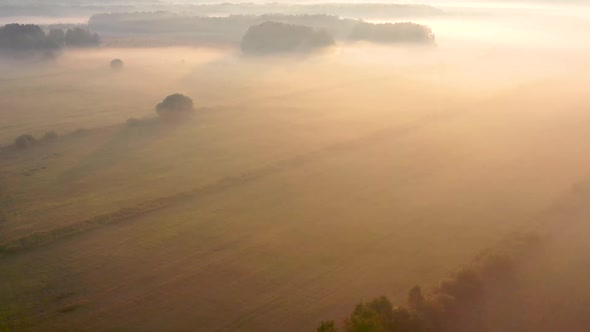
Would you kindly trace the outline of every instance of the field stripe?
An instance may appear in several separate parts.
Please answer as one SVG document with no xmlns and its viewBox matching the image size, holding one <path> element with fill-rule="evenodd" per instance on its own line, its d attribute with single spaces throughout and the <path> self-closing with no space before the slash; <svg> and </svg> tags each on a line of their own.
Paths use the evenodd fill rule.
<svg viewBox="0 0 590 332">
<path fill-rule="evenodd" d="M 386 139 L 394 139 L 403 137 L 432 124 L 455 118 L 460 112 L 455 111 L 439 113 L 424 117 L 412 124 L 399 127 L 389 127 L 355 139 L 338 143 L 313 151 L 298 155 L 294 157 L 235 176 L 226 177 L 210 184 L 187 191 L 146 201 L 129 208 L 124 208 L 50 230 L 35 232 L 14 240 L 10 240 L 0 244 L 0 256 L 15 253 L 49 244 L 61 239 L 69 237 L 101 226 L 125 221 L 190 200 L 225 191 L 236 187 L 245 185 L 292 168 L 296 168 L 304 164 L 322 157 L 329 153 L 333 153 L 358 148 L 370 143 Z"/>
</svg>

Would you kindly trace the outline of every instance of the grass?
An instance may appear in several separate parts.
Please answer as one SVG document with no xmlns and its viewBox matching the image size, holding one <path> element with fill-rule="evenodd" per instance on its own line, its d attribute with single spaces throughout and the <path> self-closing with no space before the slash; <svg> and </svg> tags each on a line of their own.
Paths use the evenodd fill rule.
<svg viewBox="0 0 590 332">
<path fill-rule="evenodd" d="M 474 253 L 502 238 L 514 226 L 505 220 L 524 220 L 549 202 L 559 186 L 536 183 L 535 178 L 519 185 L 536 189 L 536 196 L 530 196 L 515 209 L 503 201 L 504 189 L 513 178 L 499 176 L 496 168 L 482 168 L 490 160 L 471 157 L 456 146 L 453 138 L 444 139 L 436 132 L 461 129 L 464 119 L 454 119 L 449 122 L 431 124 L 400 136 L 393 131 L 342 144 L 261 168 L 244 182 L 236 176 L 162 202 L 162 207 L 140 215 L 133 209 L 122 210 L 113 217 L 96 220 L 123 220 L 41 248 L 4 257 L 0 262 L 0 270 L 13 272 L 2 284 L 15 290 L 10 297 L 26 308 L 44 308 L 44 314 L 27 315 L 35 326 L 50 324 L 75 330 L 97 323 L 101 329 L 180 329 L 196 325 L 208 330 L 276 330 L 286 326 L 294 330 L 310 330 L 322 319 L 342 316 L 359 300 L 386 293 L 396 301 L 405 299 L 405 291 L 416 283 L 432 285 L 452 270 L 472 258 Z M 522 161 L 514 160 L 510 164 L 514 172 L 530 172 L 529 168 L 515 169 Z M 83 301 L 84 307 L 70 309 L 69 304 Z M 65 293 L 74 293 L 64 301 L 55 299 Z"/>
<path fill-rule="evenodd" d="M 55 84 L 44 99 L 50 112 L 38 113 L 43 101 L 28 99 L 43 90 L 41 77 L 0 83 L 0 94 L 6 96 L 23 87 L 22 98 L 2 102 L 23 111 L 17 115 L 2 106 L 3 121 L 13 124 L 5 138 L 9 140 L 18 132 L 73 131 L 80 127 L 88 128 L 84 135 L 65 135 L 50 144 L 20 152 L 0 155 L 0 206 L 6 218 L 0 225 L 0 242 L 5 255 L 0 256 L 0 312 L 4 325 L 25 323 L 32 328 L 80 330 L 91 326 L 101 330 L 180 330 L 195 326 L 203 330 L 311 330 L 322 320 L 341 317 L 358 301 L 384 294 L 398 302 L 414 284 L 432 285 L 453 270 L 548 206 L 574 183 L 585 177 L 590 161 L 583 144 L 588 138 L 583 112 L 572 112 L 562 119 L 542 110 L 533 115 L 515 111 L 509 96 L 482 102 L 455 103 L 451 97 L 395 76 L 400 72 L 381 73 L 353 71 L 320 75 L 310 84 L 309 69 L 275 67 L 252 78 L 250 70 L 230 68 L 210 82 L 207 73 L 220 65 L 196 69 L 146 70 L 146 80 L 137 80 L 132 67 L 115 82 L 99 73 L 98 64 L 113 54 L 106 54 L 93 63 L 97 80 L 77 88 L 73 71 L 51 77 Z M 193 121 L 174 126 L 163 126 L 154 121 L 130 128 L 123 122 L 131 116 L 143 117 L 164 95 L 182 90 L 205 106 Z M 162 85 L 145 87 L 160 76 Z"/>
<path fill-rule="evenodd" d="M 288 168 L 299 167 L 310 161 L 321 157 L 325 154 L 341 151 L 377 142 L 385 137 L 399 136 L 403 137 L 408 131 L 416 129 L 420 126 L 415 124 L 407 127 L 386 129 L 358 139 L 340 143 L 294 157 L 232 177 L 223 178 L 213 183 L 186 191 L 167 196 L 145 201 L 133 207 L 123 208 L 113 212 L 103 214 L 46 231 L 40 231 L 0 244 L 0 253 L 11 253 L 44 245 L 64 237 L 70 236 L 93 228 L 97 226 L 124 221 L 138 217 L 142 215 L 186 200 L 221 191 L 234 188 L 276 173 Z"/>
<path fill-rule="evenodd" d="M 175 70 L 163 76 L 162 85 L 171 84 L 153 92 L 133 78 L 133 69 L 116 77 L 121 80 L 112 82 L 111 72 L 102 73 L 95 68 L 96 84 L 104 84 L 100 90 L 93 90 L 84 85 L 74 86 L 81 78 L 68 71 L 77 64 L 67 65 L 63 74 L 51 79 L 56 91 L 48 90 L 45 98 L 34 98 L 25 91 L 23 98 L 4 99 L 0 101 L 17 103 L 0 107 L 2 120 L 14 126 L 14 132 L 4 132 L 8 143 L 17 133 L 55 130 L 64 136 L 52 143 L 19 153 L 3 154 L 0 166 L 0 205 L 7 214 L 0 233 L 0 243 L 12 242 L 36 232 L 47 232 L 104 214 L 139 205 L 145 202 L 191 190 L 288 160 L 296 156 L 368 135 L 385 127 L 402 127 L 427 114 L 419 107 L 399 108 L 392 115 L 389 107 L 377 107 L 368 114 L 358 112 L 372 96 L 359 95 L 349 102 L 334 102 L 333 98 L 359 78 L 339 83 L 318 81 L 314 84 L 323 88 L 315 92 L 309 87 L 297 89 L 297 82 L 269 81 L 259 83 L 276 88 L 268 93 L 251 93 L 252 87 L 244 81 L 225 87 L 231 98 L 215 98 L 219 84 L 227 79 L 222 74 L 218 81 L 204 83 L 198 74 L 181 75 Z M 193 122 L 178 126 L 161 126 L 152 121 L 138 127 L 127 127 L 121 124 L 130 116 L 138 116 L 131 110 L 141 107 L 143 116 L 156 116 L 152 109 L 158 100 L 145 102 L 141 95 L 166 96 L 171 88 L 185 91 L 187 85 L 204 86 L 205 91 L 188 92 L 199 105 L 209 106 L 220 101 L 226 102 L 214 108 L 201 108 Z M 68 102 L 61 100 L 71 95 L 83 96 L 92 107 L 67 108 Z M 20 79 L 18 84 L 32 86 L 44 83 L 47 77 Z M 55 122 L 68 117 L 66 111 L 75 114 L 74 126 L 62 127 Z M 13 81 L 0 83 L 4 95 L 14 95 Z M 48 110 L 30 118 L 18 120 L 23 114 L 44 107 Z M 119 95 L 116 117 L 110 110 L 109 101 Z M 55 103 L 61 108 L 41 106 L 49 98 L 62 98 Z M 81 127 L 88 128 L 85 135 L 67 135 Z M 372 73 L 363 79 L 377 79 Z M 162 74 L 158 69 L 150 75 Z M 97 117 L 105 117 L 98 121 L 91 120 Z M 41 126 L 33 131 L 36 122 Z"/>
</svg>

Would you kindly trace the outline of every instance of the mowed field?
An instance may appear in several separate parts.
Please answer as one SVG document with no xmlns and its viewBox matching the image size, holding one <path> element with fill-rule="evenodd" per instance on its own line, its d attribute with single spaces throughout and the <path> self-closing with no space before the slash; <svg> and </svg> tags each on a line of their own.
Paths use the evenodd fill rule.
<svg viewBox="0 0 590 332">
<path fill-rule="evenodd" d="M 18 135 L 29 133 L 39 137 L 48 131 L 55 131 L 64 138 L 39 149 L 4 155 L 0 169 L 3 192 L 1 199 L 7 219 L 0 234 L 0 243 L 10 242 L 36 231 L 51 229 L 153 200 L 193 190 L 225 179 L 251 173 L 338 144 L 372 135 L 376 132 L 417 125 L 419 119 L 444 111 L 454 111 L 456 102 L 430 86 L 401 77 L 399 69 L 365 68 L 360 65 L 338 64 L 326 68 L 324 60 L 304 62 L 290 61 L 265 64 L 238 60 L 231 56 L 211 55 L 212 51 L 178 49 L 157 51 L 156 55 L 140 56 L 154 50 L 107 50 L 67 54 L 55 64 L 33 70 L 2 83 L 3 132 L 3 144 L 10 144 Z M 176 92 L 184 93 L 194 98 L 199 112 L 187 123 L 171 125 L 159 123 L 155 117 L 154 106 L 167 95 Z M 107 68 L 110 57 L 123 52 L 130 60 L 124 72 L 112 73 Z M 166 65 L 168 58 L 179 59 L 191 56 L 193 63 L 177 63 L 169 70 Z M 128 127 L 123 124 L 131 117 L 147 120 L 140 127 Z"/>
<path fill-rule="evenodd" d="M 357 301 L 386 294 L 395 302 L 403 302 L 408 289 L 418 283 L 428 287 L 516 231 L 533 227 L 540 215 L 589 175 L 590 159 L 585 142 L 589 141 L 590 116 L 583 111 L 588 101 L 578 77 L 567 86 L 550 80 L 474 95 L 461 90 L 408 79 L 410 70 L 362 68 L 343 63 L 309 77 L 321 64 L 307 63 L 298 68 L 262 67 L 257 64 L 237 65 L 228 61 L 210 63 L 191 71 L 147 70 L 143 80 L 132 69 L 103 87 L 96 96 L 90 88 L 73 88 L 93 96 L 86 115 L 77 101 L 69 111 L 81 119 L 63 124 L 60 134 L 85 126 L 90 130 L 63 136 L 58 141 L 19 153 L 3 154 L 0 175 L 1 206 L 7 218 L 0 225 L 0 241 L 10 249 L 0 257 L 0 318 L 6 326 L 52 331 L 57 330 L 293 331 L 313 330 L 320 320 L 342 317 Z M 163 124 L 151 119 L 134 128 L 121 125 L 129 116 L 151 116 L 153 106 L 167 94 L 179 91 L 193 97 L 200 108 L 194 118 L 181 124 Z M 6 142 L 26 128 L 39 133 L 54 129 L 63 113 L 53 111 L 12 131 Z M 83 225 L 80 233 L 33 242 L 35 232 L 50 232 L 71 225 Z M 73 75 L 49 81 L 62 88 L 80 80 Z M 127 211 L 105 221 L 92 217 Z M 107 54 L 90 63 L 98 64 L 112 55 Z M 119 100 L 111 94 L 126 88 Z"/>
</svg>

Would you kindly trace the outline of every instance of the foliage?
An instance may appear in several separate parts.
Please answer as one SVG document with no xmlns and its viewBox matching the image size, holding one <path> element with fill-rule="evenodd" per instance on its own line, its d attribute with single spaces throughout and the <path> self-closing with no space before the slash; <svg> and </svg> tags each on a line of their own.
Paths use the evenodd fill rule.
<svg viewBox="0 0 590 332">
<path fill-rule="evenodd" d="M 90 130 L 85 128 L 79 128 L 69 133 L 68 135 L 72 137 L 82 137 L 88 135 L 90 132 Z"/>
<path fill-rule="evenodd" d="M 117 58 L 118 59 L 113 59 L 110 63 L 110 68 L 116 71 L 120 70 L 123 68 L 124 64 L 122 60 Z"/>
<path fill-rule="evenodd" d="M 352 314 L 344 322 L 345 331 L 350 332 L 371 332 L 375 331 L 384 332 L 412 332 L 421 331 L 419 322 L 416 313 L 404 307 L 394 307 L 386 297 L 382 296 L 365 303 L 358 304 Z"/>
<path fill-rule="evenodd" d="M 408 43 L 431 44 L 435 44 L 435 37 L 431 29 L 427 26 L 408 22 L 393 23 L 375 24 L 363 22 L 359 22 L 354 28 L 350 35 L 350 39 L 356 41 L 367 41 L 385 43 Z"/>
<path fill-rule="evenodd" d="M 79 27 L 67 30 L 66 32 L 60 29 L 52 29 L 46 34 L 39 26 L 31 24 L 8 24 L 0 28 L 0 51 L 21 53 L 26 52 L 44 52 L 58 50 L 65 46 L 80 47 L 95 46 L 99 44 L 100 40 L 99 36 L 95 33 L 93 34 Z"/>
<path fill-rule="evenodd" d="M 232 15 L 225 17 L 217 17 L 180 15 L 169 12 L 136 12 L 134 13 L 121 13 L 99 14 L 93 15 L 89 21 L 89 28 L 104 35 L 117 36 L 125 36 L 136 41 L 146 38 L 150 40 L 155 35 L 172 38 L 188 43 L 217 44 L 229 44 L 234 45 L 243 43 L 244 33 L 252 27 L 259 26 L 269 22 L 308 27 L 316 31 L 324 31 L 312 37 L 329 44 L 328 39 L 347 41 L 362 40 L 379 43 L 409 43 L 434 45 L 434 33 L 426 26 L 410 23 L 382 24 L 374 24 L 360 21 L 355 19 L 341 18 L 337 16 L 321 14 L 277 14 L 260 13 L 260 15 Z M 274 33 L 282 36 L 287 28 L 276 25 L 266 27 L 265 35 L 274 38 Z M 401 11 L 403 7 L 383 5 L 394 11 Z M 359 6 L 355 5 L 346 10 L 352 13 Z M 381 5 L 371 4 L 371 8 L 379 8 Z M 293 32 L 287 32 L 286 35 L 297 35 Z M 280 29 L 272 32 L 272 28 Z M 350 18 L 355 15 L 345 15 Z"/>
<path fill-rule="evenodd" d="M 349 332 L 385 332 L 389 331 L 392 314 L 392 306 L 389 300 L 383 296 L 366 303 L 361 303 L 356 306 L 352 314 L 344 321 L 345 330 Z"/>
<path fill-rule="evenodd" d="M 19 24 L 8 24 L 0 28 L 0 49 L 19 51 L 28 51 L 45 48 L 45 34 L 39 26 L 30 24 L 23 25 Z"/>
<path fill-rule="evenodd" d="M 358 304 L 350 315 L 344 319 L 342 330 L 346 332 L 448 332 L 485 331 L 487 327 L 484 317 L 486 297 L 489 293 L 489 289 L 509 279 L 512 274 L 514 263 L 510 257 L 497 254 L 491 254 L 484 257 L 472 267 L 458 271 L 453 277 L 440 283 L 430 294 L 424 296 L 419 286 L 412 288 L 409 292 L 406 306 L 393 307 L 390 301 L 384 296 Z M 320 323 L 319 331 L 326 331 L 333 332 L 339 330 L 334 321 Z"/>
<path fill-rule="evenodd" d="M 58 137 L 57 133 L 53 131 L 49 131 L 48 133 L 47 131 L 41 139 L 41 141 L 46 142 L 48 142 L 56 140 Z"/>
<path fill-rule="evenodd" d="M 317 332 L 337 332 L 338 330 L 337 326 L 335 321 L 325 321 L 321 323 L 317 330 Z"/>
<path fill-rule="evenodd" d="M 334 39 L 326 32 L 322 30 L 316 30 L 310 27 L 276 22 L 264 22 L 262 24 L 250 27 L 244 36 L 241 43 L 241 48 L 243 53 L 256 55 L 273 54 L 300 52 L 308 52 L 332 45 L 335 43 Z"/>
<path fill-rule="evenodd" d="M 87 47 L 96 46 L 100 44 L 100 39 L 98 34 L 89 32 L 90 31 L 77 27 L 72 29 L 68 29 L 65 34 L 65 41 L 66 45 L 76 47 Z"/>
<path fill-rule="evenodd" d="M 66 35 L 64 31 L 60 29 L 51 29 L 46 36 L 46 41 L 45 43 L 48 48 L 57 49 L 61 48 L 65 46 L 65 35 Z"/>
<path fill-rule="evenodd" d="M 32 135 L 28 134 L 23 134 L 15 139 L 14 146 L 18 149 L 25 149 L 38 145 L 39 143 Z"/>
<path fill-rule="evenodd" d="M 129 127 L 135 127 L 140 125 L 142 121 L 134 117 L 130 117 L 132 118 L 127 119 L 125 124 Z"/>
<path fill-rule="evenodd" d="M 193 100 L 189 97 L 182 94 L 177 93 L 168 96 L 160 103 L 156 107 L 156 111 L 159 116 L 163 118 L 175 118 L 182 117 L 194 111 L 194 107 Z"/>
</svg>

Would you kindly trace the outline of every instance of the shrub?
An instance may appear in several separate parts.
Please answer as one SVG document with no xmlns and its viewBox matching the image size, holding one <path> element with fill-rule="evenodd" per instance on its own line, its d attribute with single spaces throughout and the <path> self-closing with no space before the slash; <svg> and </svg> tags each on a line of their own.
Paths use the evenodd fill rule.
<svg viewBox="0 0 590 332">
<path fill-rule="evenodd" d="M 110 63 L 110 68 L 113 70 L 118 71 L 122 69 L 124 65 L 123 61 L 120 59 L 113 59 Z"/>
<path fill-rule="evenodd" d="M 173 119 L 186 116 L 194 111 L 193 99 L 182 94 L 177 93 L 168 96 L 160 103 L 156 107 L 156 111 L 158 115 L 162 118 L 169 118 Z"/>
<path fill-rule="evenodd" d="M 39 143 L 32 135 L 28 134 L 23 134 L 15 139 L 15 141 L 14 146 L 18 149 L 25 149 L 38 145 Z"/>
</svg>

